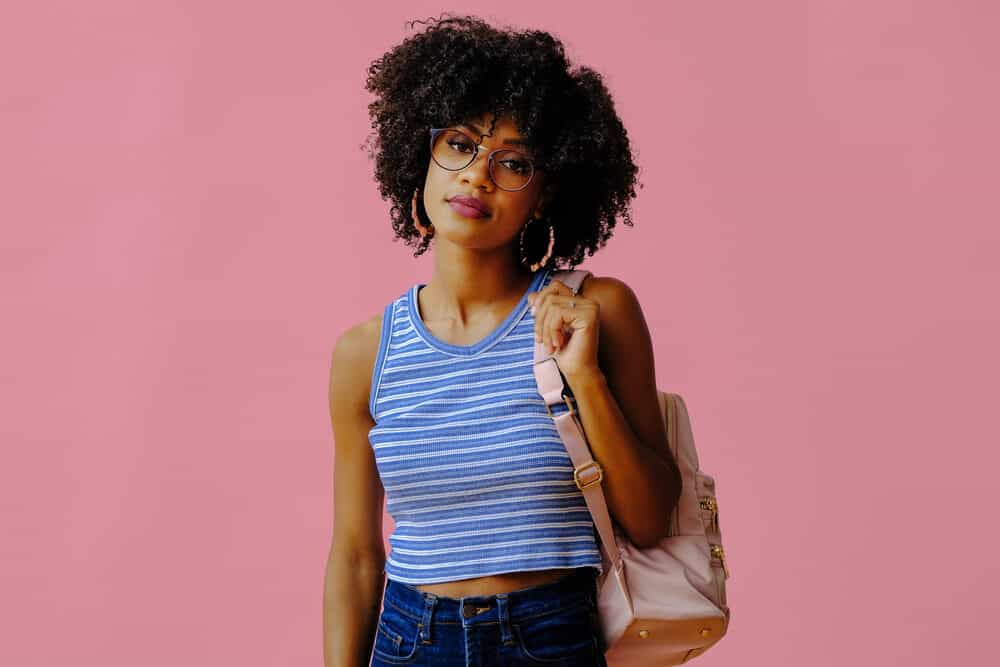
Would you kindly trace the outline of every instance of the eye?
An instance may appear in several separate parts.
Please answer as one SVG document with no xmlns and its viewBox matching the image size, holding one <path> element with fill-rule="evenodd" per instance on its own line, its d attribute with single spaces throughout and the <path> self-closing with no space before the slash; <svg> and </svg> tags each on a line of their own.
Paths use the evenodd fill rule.
<svg viewBox="0 0 1000 667">
<path fill-rule="evenodd" d="M 529 173 L 531 169 L 531 163 L 526 161 L 514 158 L 510 158 L 499 161 L 504 167 L 521 175 L 525 175 Z"/>
<path fill-rule="evenodd" d="M 450 138 L 447 142 L 449 146 L 453 148 L 457 152 L 473 152 L 473 146 L 468 140 Z M 461 150 L 466 149 L 468 150 Z"/>
</svg>

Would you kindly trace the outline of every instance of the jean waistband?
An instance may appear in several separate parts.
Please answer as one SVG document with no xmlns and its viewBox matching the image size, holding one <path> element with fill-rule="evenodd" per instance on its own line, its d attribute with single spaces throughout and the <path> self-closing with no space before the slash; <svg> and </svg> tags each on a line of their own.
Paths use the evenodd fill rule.
<svg viewBox="0 0 1000 667">
<path fill-rule="evenodd" d="M 596 569 L 591 567 L 576 567 L 560 579 L 524 589 L 490 595 L 455 598 L 433 594 L 404 583 L 388 579 L 383 596 L 385 605 L 391 605 L 396 611 L 430 627 L 430 623 L 465 626 L 482 623 L 506 623 L 548 614 L 579 605 L 596 605 Z"/>
</svg>

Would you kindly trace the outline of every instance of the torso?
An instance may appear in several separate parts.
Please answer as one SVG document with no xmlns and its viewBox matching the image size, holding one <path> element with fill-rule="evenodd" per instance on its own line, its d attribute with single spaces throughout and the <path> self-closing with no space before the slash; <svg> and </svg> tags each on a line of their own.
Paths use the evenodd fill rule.
<svg viewBox="0 0 1000 667">
<path fill-rule="evenodd" d="M 509 592 L 539 585 L 560 579 L 568 575 L 571 571 L 566 568 L 512 572 L 448 582 L 414 585 L 417 589 L 437 595 L 454 598 L 491 595 Z M 460 333 L 445 327 L 435 326 L 436 323 L 424 320 L 426 324 L 438 338 L 460 345 L 466 345 L 478 340 L 501 321 L 506 313 L 513 309 L 515 301 L 511 301 L 506 310 L 502 306 L 497 310 L 501 313 L 495 322 L 486 322 L 478 324 L 477 331 Z M 382 314 L 373 317 L 369 322 L 370 344 L 377 351 L 382 322 Z M 375 353 L 370 356 L 374 363 Z"/>
</svg>

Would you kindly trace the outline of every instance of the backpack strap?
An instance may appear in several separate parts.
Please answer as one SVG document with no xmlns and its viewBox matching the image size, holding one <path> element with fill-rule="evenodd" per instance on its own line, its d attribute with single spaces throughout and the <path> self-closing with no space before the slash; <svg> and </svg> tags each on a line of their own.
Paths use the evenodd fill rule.
<svg viewBox="0 0 1000 667">
<path fill-rule="evenodd" d="M 623 565 L 606 500 L 601 484 L 603 471 L 598 463 L 594 460 L 577 414 L 571 394 L 558 367 L 554 354 L 549 354 L 544 344 L 536 341 L 534 351 L 534 373 L 539 391 L 554 422 L 575 469 L 574 476 L 577 486 L 581 489 L 601 540 L 601 545 L 615 572 L 620 577 Z M 574 294 L 578 293 L 583 281 L 591 272 L 583 270 L 565 270 L 555 272 L 551 279 L 561 281 L 570 287 Z M 550 406 L 564 402 L 571 409 L 558 415 L 553 415 Z"/>
</svg>

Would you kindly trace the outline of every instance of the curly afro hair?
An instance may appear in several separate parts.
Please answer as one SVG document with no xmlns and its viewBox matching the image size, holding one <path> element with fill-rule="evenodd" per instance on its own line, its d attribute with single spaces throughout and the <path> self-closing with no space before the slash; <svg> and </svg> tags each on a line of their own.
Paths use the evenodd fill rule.
<svg viewBox="0 0 1000 667">
<path fill-rule="evenodd" d="M 586 67 L 570 68 L 561 42 L 545 31 L 496 29 L 478 17 L 441 14 L 446 18 L 429 19 L 426 30 L 409 37 L 368 66 L 366 89 L 377 97 L 368 107 L 374 130 L 366 142 L 382 198 L 392 200 L 390 213 L 396 238 L 415 248 L 415 258 L 427 250 L 431 236 L 421 237 L 412 218 L 412 195 L 425 181 L 429 160 L 429 128 L 450 126 L 492 113 L 494 120 L 509 113 L 522 135 L 532 143 L 539 168 L 546 170 L 550 199 L 545 209 L 546 220 L 555 226 L 555 243 L 551 262 L 558 268 L 573 268 L 607 242 L 619 217 L 631 227 L 630 200 L 636 196 L 637 172 L 626 131 L 599 73 Z M 532 258 L 543 254 L 548 232 L 543 226 L 538 238 L 525 240 Z M 426 213 L 420 204 L 421 225 L 427 225 Z"/>
</svg>

